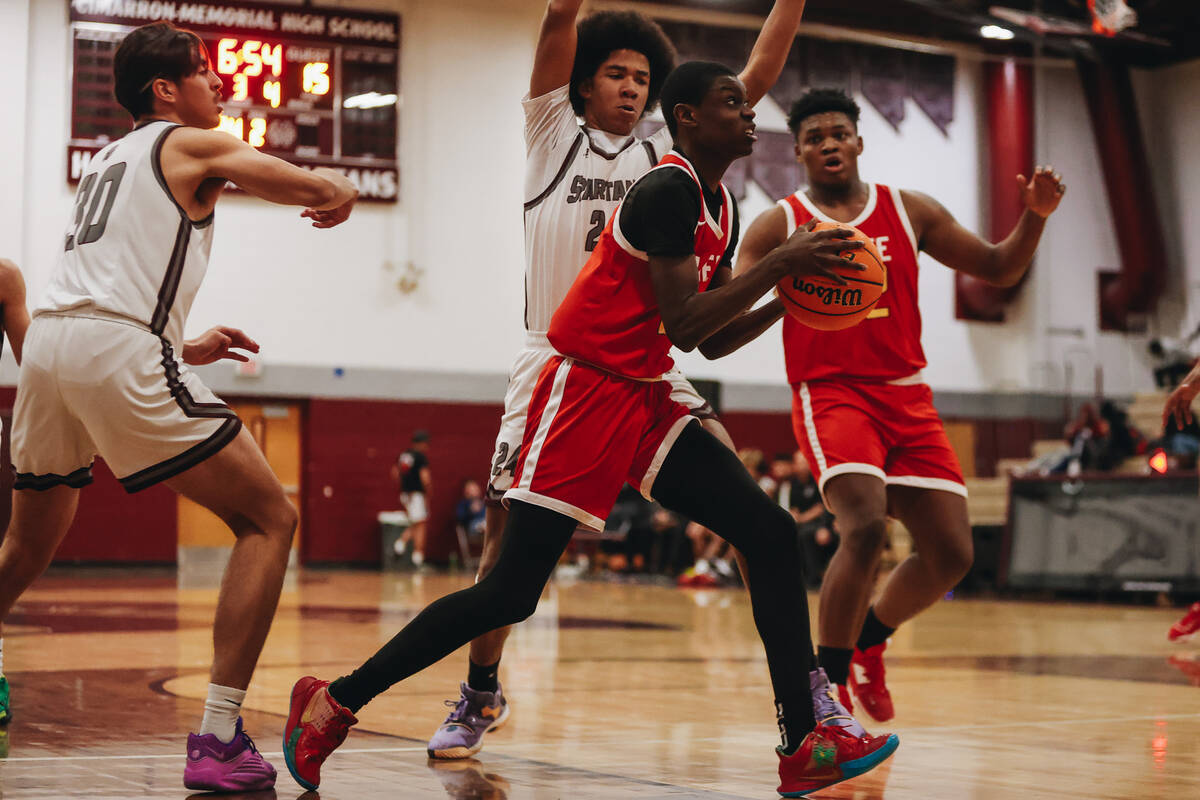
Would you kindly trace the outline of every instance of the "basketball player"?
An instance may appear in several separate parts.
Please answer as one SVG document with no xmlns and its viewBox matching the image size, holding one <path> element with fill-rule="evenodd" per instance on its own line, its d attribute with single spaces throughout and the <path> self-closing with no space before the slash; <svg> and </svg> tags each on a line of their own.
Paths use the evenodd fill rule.
<svg viewBox="0 0 1200 800">
<path fill-rule="evenodd" d="M 237 356 L 230 348 L 257 350 L 257 345 L 235 329 L 213 329 L 193 341 L 183 341 L 186 316 L 205 273 L 212 237 L 214 207 L 227 180 L 269 201 L 307 207 L 301 214 L 322 229 L 346 220 L 357 196 L 352 184 L 333 170 L 304 170 L 258 152 L 234 137 L 211 129 L 219 123 L 221 80 L 211 69 L 203 43 L 192 33 L 161 22 L 135 29 L 121 43 L 114 57 L 115 95 L 137 123 L 135 129 L 94 156 L 80 182 L 73 211 L 61 243 L 64 252 L 37 307 L 25 341 L 13 426 L 12 458 L 16 475 L 12 519 L 0 551 L 0 620 L 49 562 L 74 517 L 80 488 L 91 482 L 92 457 L 99 453 L 131 494 L 161 482 L 222 517 L 237 538 L 220 592 L 213 633 L 215 654 L 200 732 L 188 737 L 184 783 L 193 790 L 259 790 L 274 785 L 275 773 L 243 731 L 238 712 L 277 604 L 297 516 L 262 454 L 235 414 L 180 362 L 199 364 Z"/>
<path fill-rule="evenodd" d="M 552 0 L 547 5 L 536 47 L 529 94 L 523 102 L 527 151 L 525 198 L 526 270 L 526 346 L 514 360 L 492 461 L 483 546 L 477 580 L 488 574 L 497 559 L 506 516 L 499 499 L 511 487 L 531 395 L 538 374 L 554 353 L 545 337 L 550 318 L 598 242 L 600 234 L 629 187 L 671 149 L 667 128 L 641 141 L 631 134 L 640 119 L 655 108 L 663 81 L 674 65 L 674 49 L 658 25 L 636 12 L 599 12 L 576 23 L 582 0 Z M 481 750 L 483 734 L 506 723 L 510 709 L 498 680 L 498 668 L 509 627 L 503 627 L 471 642 L 467 681 L 460 686 L 461 698 L 428 743 L 428 754 L 434 758 L 465 758 Z M 805 0 L 777 0 L 741 76 L 754 105 L 779 76 L 800 22 Z M 733 442 L 710 406 L 677 369 L 667 376 L 674 394 L 715 435 L 733 449 Z"/>
<path fill-rule="evenodd" d="M 755 621 L 766 650 L 784 744 L 779 748 L 781 792 L 795 797 L 861 773 L 881 762 L 899 745 L 895 736 L 856 736 L 837 724 L 816 725 L 808 677 L 812 656 L 805 589 L 795 577 L 802 565 L 792 516 L 765 495 L 729 448 L 695 422 L 687 407 L 672 398 L 670 348 L 697 349 L 713 359 L 734 351 L 766 329 L 775 317 L 745 308 L 789 274 L 832 274 L 830 266 L 847 263 L 832 254 L 848 247 L 840 231 L 800 231 L 735 280 L 730 274 L 737 233 L 736 203 L 719 181 L 732 161 L 753 151 L 754 115 L 745 86 L 728 67 L 693 61 L 676 69 L 664 82 L 661 102 L 677 148 L 632 187 L 548 326 L 547 337 L 557 354 L 543 368 L 533 392 L 512 488 L 504 495 L 510 512 L 499 556 L 491 572 L 472 587 L 436 600 L 355 672 L 332 683 L 305 676 L 295 685 L 284 735 L 285 758 L 294 778 L 306 788 L 317 788 L 321 763 L 345 738 L 357 710 L 391 686 L 430 665 L 479 634 L 528 617 L 577 525 L 600 529 L 622 485 L 627 481 L 665 506 L 707 526 L 739 548 L 746 558 Z"/>
<path fill-rule="evenodd" d="M 920 342 L 921 323 L 917 299 L 917 253 L 923 250 L 949 267 L 1001 286 L 1013 286 L 1026 273 L 1048 217 L 1056 209 L 1066 188 L 1052 168 L 1037 168 L 1031 178 L 1016 176 L 1026 209 L 1010 236 L 993 245 L 962 228 L 940 203 L 921 193 L 863 182 L 856 165 L 863 148 L 857 104 L 840 90 L 815 89 L 802 96 L 788 115 L 797 158 L 806 171 L 810 188 L 787 197 L 756 219 L 747 232 L 738 265 L 751 265 L 812 219 L 852 224 L 874 240 L 888 268 L 887 290 L 868 319 L 852 329 L 822 332 L 785 317 L 783 331 L 788 380 L 793 388 L 793 427 L 842 539 L 824 577 L 820 604 L 819 663 L 849 709 L 848 679 L 867 712 L 879 722 L 893 718 L 893 705 L 884 680 L 882 653 L 893 630 L 938 600 L 964 576 L 972 561 L 972 541 L 961 471 L 920 372 L 926 363 Z M 895 569 L 874 605 L 868 608 L 875 571 L 884 546 L 889 513 L 911 530 L 915 552 Z M 851 661 L 859 668 L 850 676 Z"/>
<path fill-rule="evenodd" d="M 31 320 L 26 305 L 26 289 L 22 274 L 16 264 L 7 259 L 0 258 L 0 352 L 6 334 L 18 365 L 21 363 L 25 334 Z M 4 675 L 3 652 L 3 639 L 0 635 L 0 726 L 7 726 L 12 720 L 10 688 L 7 680 Z"/>
<path fill-rule="evenodd" d="M 1187 425 L 1191 425 L 1193 421 L 1192 403 L 1200 392 L 1200 362 L 1197 362 L 1170 395 L 1164 407 L 1163 416 L 1164 429 L 1169 428 L 1173 422 L 1176 429 L 1181 430 Z M 1190 641 L 1200 629 L 1200 602 L 1192 604 L 1184 615 L 1168 630 L 1168 640 L 1174 642 Z"/>
</svg>

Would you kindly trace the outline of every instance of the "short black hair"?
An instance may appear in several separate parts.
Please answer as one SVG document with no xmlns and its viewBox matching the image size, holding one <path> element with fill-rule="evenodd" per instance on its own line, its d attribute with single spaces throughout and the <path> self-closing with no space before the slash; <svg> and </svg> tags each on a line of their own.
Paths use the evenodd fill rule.
<svg viewBox="0 0 1200 800">
<path fill-rule="evenodd" d="M 804 120 L 816 114 L 835 112 L 844 113 L 852 122 L 856 130 L 860 119 L 861 109 L 855 101 L 841 89 L 833 88 L 816 88 L 808 91 L 792 104 L 788 117 L 788 126 L 794 136 L 798 135 L 801 126 Z"/>
<path fill-rule="evenodd" d="M 724 76 L 736 76 L 736 71 L 720 63 L 704 61 L 690 61 L 680 65 L 671 72 L 664 83 L 661 97 L 663 114 L 672 137 L 677 133 L 674 112 L 677 105 L 684 104 L 695 106 L 700 104 L 717 79 Z"/>
<path fill-rule="evenodd" d="M 210 62 L 202 41 L 193 32 L 179 28 L 166 21 L 158 21 L 135 29 L 122 40 L 115 54 L 113 63 L 114 93 L 117 100 L 136 120 L 153 111 L 153 93 L 150 87 L 154 80 L 162 78 L 177 82 L 195 73 Z"/>
<path fill-rule="evenodd" d="M 585 100 L 579 92 L 579 84 L 593 77 L 602 64 L 617 50 L 627 49 L 643 54 L 649 63 L 650 75 L 645 113 L 651 112 L 658 102 L 664 81 L 675 65 L 676 52 L 670 40 L 657 23 L 640 13 L 631 11 L 602 11 L 587 16 L 577 24 L 577 47 L 569 85 L 570 102 L 577 115 L 584 115 Z"/>
</svg>

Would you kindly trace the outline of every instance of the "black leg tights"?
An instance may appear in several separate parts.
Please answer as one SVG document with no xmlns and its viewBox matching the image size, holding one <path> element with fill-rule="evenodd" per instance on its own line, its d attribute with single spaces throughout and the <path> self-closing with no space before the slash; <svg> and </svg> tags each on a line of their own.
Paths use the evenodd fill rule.
<svg viewBox="0 0 1200 800">
<path fill-rule="evenodd" d="M 653 486 L 654 497 L 663 505 L 712 530 L 744 554 L 749 573 L 748 580 L 755 622 L 766 652 L 786 749 L 794 748 L 815 727 L 809 681 L 812 657 L 811 634 L 803 565 L 796 526 L 790 514 L 768 498 L 739 461 L 736 455 L 699 425 L 687 425 L 667 457 Z"/>
<path fill-rule="evenodd" d="M 329 689 L 335 700 L 354 712 L 398 682 L 422 670 L 479 636 L 497 628 L 518 623 L 534 613 L 544 587 L 578 525 L 574 519 L 544 508 L 513 500 L 497 563 L 483 580 L 471 587 L 445 596 L 430 604 L 373 656 L 349 676 L 338 679 Z"/>
</svg>

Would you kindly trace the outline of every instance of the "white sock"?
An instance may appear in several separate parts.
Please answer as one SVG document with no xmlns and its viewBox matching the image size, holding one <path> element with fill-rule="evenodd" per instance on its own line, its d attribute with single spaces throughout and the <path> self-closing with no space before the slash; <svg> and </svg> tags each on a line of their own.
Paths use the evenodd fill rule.
<svg viewBox="0 0 1200 800">
<path fill-rule="evenodd" d="M 236 722 L 240 714 L 241 706 L 247 692 L 210 683 L 205 704 L 205 710 L 199 735 L 212 734 L 226 744 L 232 741 L 236 732 Z"/>
<path fill-rule="evenodd" d="M 424 557 L 422 552 L 418 551 L 414 551 L 411 558 L 412 561 L 415 566 L 419 566 L 423 565 L 424 561 Z"/>
</svg>

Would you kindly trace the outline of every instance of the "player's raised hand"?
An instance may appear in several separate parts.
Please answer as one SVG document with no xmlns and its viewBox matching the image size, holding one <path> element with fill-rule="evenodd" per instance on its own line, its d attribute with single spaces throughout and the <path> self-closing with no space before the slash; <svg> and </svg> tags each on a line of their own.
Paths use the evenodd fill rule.
<svg viewBox="0 0 1200 800">
<path fill-rule="evenodd" d="M 1165 428 L 1173 417 L 1178 428 L 1182 429 L 1187 424 L 1191 424 L 1193 417 L 1191 406 L 1194 399 L 1200 392 L 1200 381 L 1190 383 L 1185 381 L 1174 390 L 1168 398 L 1163 411 L 1163 423 Z"/>
<path fill-rule="evenodd" d="M 785 243 L 777 248 L 789 266 L 788 275 L 819 275 L 845 286 L 846 282 L 833 268 L 861 271 L 865 269 L 864 265 L 843 258 L 841 254 L 849 250 L 861 249 L 864 245 L 862 241 L 850 238 L 854 234 L 847 228 L 830 228 L 812 231 L 818 221 L 814 218 L 804 225 L 797 228 Z"/>
<path fill-rule="evenodd" d="M 1024 175 L 1018 175 L 1016 179 L 1020 188 L 1025 206 L 1036 214 L 1045 218 L 1055 211 L 1065 192 L 1066 186 L 1061 177 L 1051 166 L 1037 166 L 1032 177 L 1027 179 Z"/>
<path fill-rule="evenodd" d="M 183 360 L 190 365 L 204 365 L 224 359 L 246 362 L 248 357 L 234 350 L 242 350 L 252 353 L 259 353 L 259 345 L 240 329 L 224 326 L 216 326 L 197 337 L 184 343 L 182 354 Z"/>
<path fill-rule="evenodd" d="M 357 198 L 352 198 L 342 205 L 333 209 L 319 210 L 308 207 L 301 212 L 301 217 L 313 220 L 313 228 L 330 228 L 342 223 L 348 219 L 355 204 Z"/>
</svg>

